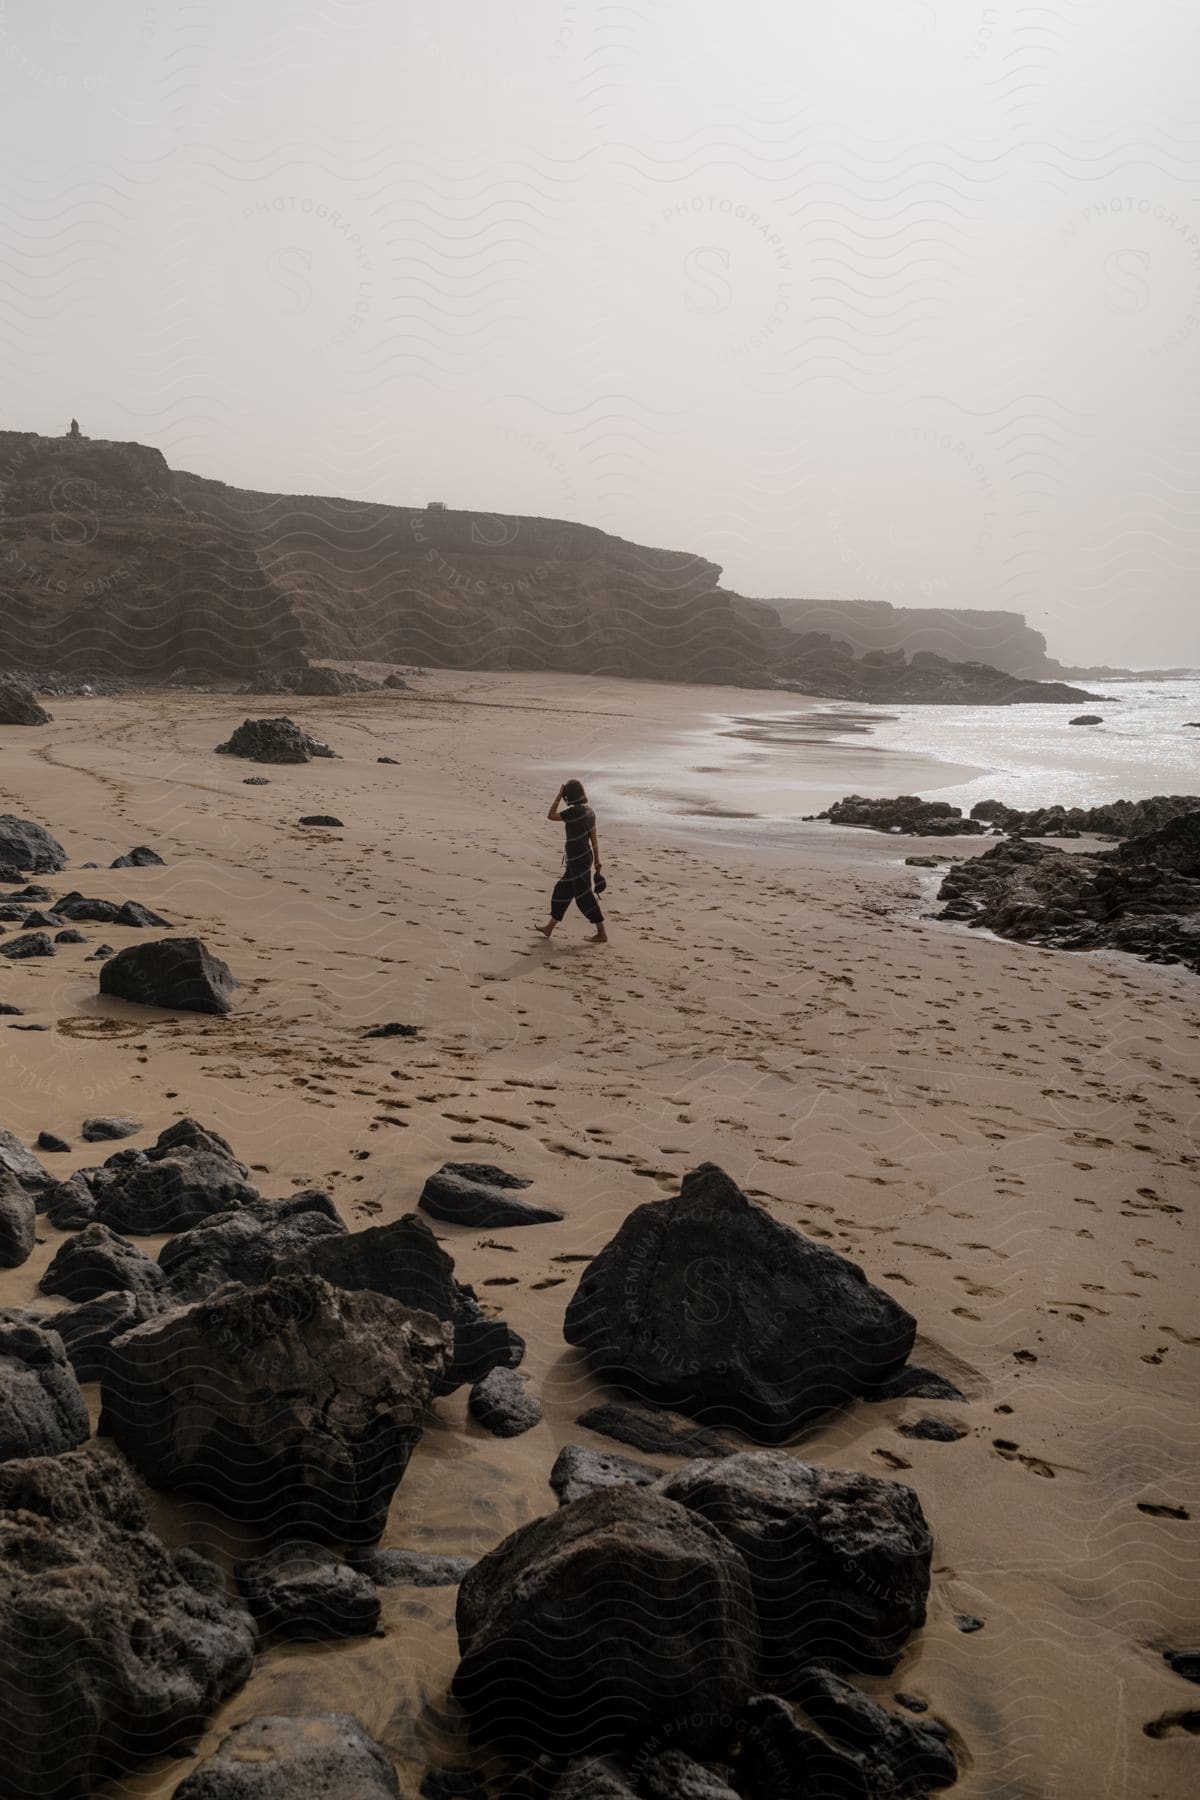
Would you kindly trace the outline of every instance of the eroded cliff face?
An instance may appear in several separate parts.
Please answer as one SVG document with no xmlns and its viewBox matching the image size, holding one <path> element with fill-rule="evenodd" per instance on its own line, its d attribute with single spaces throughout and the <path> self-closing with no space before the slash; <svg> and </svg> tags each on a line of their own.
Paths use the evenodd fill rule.
<svg viewBox="0 0 1200 1800">
<path fill-rule="evenodd" d="M 140 444 L 0 432 L 0 666 L 77 670 L 166 679 L 185 671 L 230 679 L 297 666 L 307 658 L 415 663 L 442 667 L 529 669 L 768 686 L 781 681 L 810 693 L 854 699 L 1004 702 L 1013 698 L 1085 699 L 1081 689 L 1032 692 L 1003 671 L 883 648 L 862 656 L 862 635 L 790 630 L 771 606 L 724 590 L 718 566 L 694 554 L 637 545 L 585 525 L 556 520 L 253 492 L 169 468 L 160 452 Z"/>
<path fill-rule="evenodd" d="M 901 607 L 878 601 L 786 598 L 769 601 L 785 625 L 797 630 L 828 633 L 847 641 L 858 655 L 875 651 L 934 654 L 952 662 L 980 662 L 1025 679 L 1043 679 L 1063 673 L 1061 666 L 1047 654 L 1045 636 L 1028 625 L 1022 614 L 1002 610 Z"/>
</svg>

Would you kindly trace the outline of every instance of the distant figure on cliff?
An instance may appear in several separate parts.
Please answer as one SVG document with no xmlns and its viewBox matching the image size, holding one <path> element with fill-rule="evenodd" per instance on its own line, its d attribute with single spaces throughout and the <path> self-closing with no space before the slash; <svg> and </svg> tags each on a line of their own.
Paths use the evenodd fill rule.
<svg viewBox="0 0 1200 1800">
<path fill-rule="evenodd" d="M 69 436 L 73 439 L 78 439 L 81 434 L 78 422 L 75 418 L 71 418 L 70 425 Z"/>
<path fill-rule="evenodd" d="M 572 900 L 597 929 L 588 942 L 608 943 L 604 919 L 593 885 L 593 873 L 597 878 L 597 886 L 602 890 L 604 885 L 598 848 L 595 814 L 589 804 L 582 782 L 572 778 L 561 786 L 546 816 L 552 822 L 562 821 L 566 832 L 563 872 L 553 890 L 550 905 L 551 921 L 537 929 L 548 940 L 566 913 Z M 565 801 L 566 805 L 560 813 L 560 805 Z"/>
</svg>

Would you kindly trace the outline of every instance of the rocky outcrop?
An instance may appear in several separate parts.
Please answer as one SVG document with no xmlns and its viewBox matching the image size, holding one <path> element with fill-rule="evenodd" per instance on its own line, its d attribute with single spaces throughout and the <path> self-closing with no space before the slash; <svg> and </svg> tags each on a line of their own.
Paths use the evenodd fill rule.
<svg viewBox="0 0 1200 1800">
<path fill-rule="evenodd" d="M 941 884 L 939 918 L 989 930 L 1018 941 L 1074 950 L 1118 949 L 1156 963 L 1178 963 L 1200 974 L 1200 813 L 1183 814 L 1158 831 L 1124 841 L 1115 851 L 1075 854 L 1041 843 L 1009 839 L 969 862 L 953 865 Z"/>
<path fill-rule="evenodd" d="M 756 1207 L 718 1167 L 707 1163 L 685 1177 L 678 1197 L 649 1202 L 630 1214 L 610 1244 L 589 1264 L 567 1309 L 563 1330 L 568 1342 L 583 1350 L 598 1374 L 641 1398 L 677 1408 L 709 1425 L 732 1426 L 759 1440 L 783 1442 L 816 1417 L 875 1387 L 905 1363 L 914 1341 L 915 1321 L 892 1297 L 870 1284 L 859 1267 Z"/>
<path fill-rule="evenodd" d="M 321 1190 L 303 1190 L 282 1200 L 254 1202 L 189 1229 L 165 1243 L 159 1255 L 159 1266 L 169 1280 L 173 1292 L 188 1301 L 207 1297 L 229 1281 L 258 1286 L 289 1265 L 302 1260 L 307 1247 L 320 1238 L 344 1235 L 346 1230 L 330 1197 Z"/>
<path fill-rule="evenodd" d="M 384 1293 L 404 1305 L 449 1323 L 453 1332 L 453 1351 L 448 1367 L 436 1382 L 439 1393 L 476 1382 L 497 1366 L 516 1367 L 524 1353 L 524 1342 L 502 1319 L 487 1317 L 471 1288 L 454 1280 L 454 1261 L 437 1242 L 429 1226 L 414 1213 L 386 1225 L 354 1233 L 322 1238 L 283 1260 L 280 1270 L 306 1269 L 343 1288 Z"/>
<path fill-rule="evenodd" d="M 163 866 L 165 860 L 148 846 L 140 845 L 117 857 L 109 866 L 114 869 L 132 867 L 155 866 Z"/>
<path fill-rule="evenodd" d="M 67 858 L 63 847 L 45 828 L 31 821 L 12 815 L 0 815 L 0 870 L 8 869 L 33 874 L 53 873 L 65 869 Z"/>
<path fill-rule="evenodd" d="M 337 1542 L 375 1542 L 383 1531 L 391 1498 L 423 1429 L 425 1407 L 450 1355 L 450 1331 L 429 1316 L 410 1312 L 378 1293 L 349 1293 L 310 1275 L 281 1277 L 254 1289 L 233 1288 L 138 1327 L 110 1344 L 102 1384 L 102 1425 L 151 1485 L 191 1493 L 274 1534 Z"/>
<path fill-rule="evenodd" d="M 40 1280 L 39 1287 L 43 1293 L 62 1296 L 74 1301 L 83 1301 L 114 1292 L 157 1292 L 165 1285 L 165 1277 L 157 1264 L 142 1251 L 100 1222 L 93 1222 L 60 1246 Z"/>
<path fill-rule="evenodd" d="M 527 1379 L 508 1367 L 496 1367 L 471 1388 L 468 1404 L 470 1414 L 482 1427 L 493 1435 L 506 1438 L 521 1435 L 541 1422 L 543 1416 L 540 1404 L 528 1388 Z"/>
<path fill-rule="evenodd" d="M 99 991 L 139 1004 L 169 1009 L 224 1015 L 231 1011 L 231 994 L 238 984 L 227 964 L 211 954 L 199 938 L 177 938 L 129 946 L 103 963 L 100 972 Z"/>
<path fill-rule="evenodd" d="M 15 1462 L 0 1467 L 0 1662 L 5 1672 L 0 1689 L 0 1733 L 6 1749 L 0 1790 L 8 1800 L 89 1800 L 104 1784 L 146 1758 L 166 1754 L 195 1739 L 219 1703 L 245 1681 L 252 1666 L 255 1638 L 248 1616 L 228 1599 L 216 1568 L 187 1550 L 172 1555 L 150 1531 L 133 1480 L 116 1459 L 77 1453 Z"/>
<path fill-rule="evenodd" d="M 816 816 L 836 825 L 867 827 L 879 831 L 927 836 L 978 835 L 985 828 L 976 818 L 964 819 L 960 809 L 946 802 L 930 801 L 911 795 L 882 799 L 871 799 L 851 794 Z"/>
<path fill-rule="evenodd" d="M 379 684 L 349 671 L 342 671 L 326 666 L 308 664 L 300 671 L 294 682 L 294 691 L 301 696 L 339 696 L 379 691 Z"/>
<path fill-rule="evenodd" d="M 171 922 L 137 902 L 129 901 L 118 903 L 104 899 L 85 896 L 73 891 L 55 903 L 54 910 L 58 917 L 80 922 L 94 922 L 140 928 L 151 927 L 171 929 Z"/>
<path fill-rule="evenodd" d="M 705 1517 L 737 1548 L 748 1568 L 762 1635 L 762 1686 L 786 1696 L 796 1693 L 801 1670 L 818 1661 L 879 1673 L 893 1669 L 910 1635 L 925 1623 L 933 1539 L 915 1491 L 895 1481 L 808 1465 L 784 1453 L 749 1452 L 714 1461 L 696 1460 L 663 1477 L 653 1490 Z"/>
<path fill-rule="evenodd" d="M 309 762 L 315 757 L 334 757 L 334 753 L 328 745 L 305 732 L 288 717 L 264 719 L 246 719 L 233 732 L 230 739 L 216 747 L 216 752 L 267 763 L 288 764 Z"/>
<path fill-rule="evenodd" d="M 243 1178 L 242 1166 L 227 1159 L 224 1155 L 185 1146 L 169 1155 L 153 1158 L 134 1152 L 119 1153 L 100 1171 L 93 1172 L 91 1183 L 96 1198 L 96 1218 L 114 1231 L 136 1235 L 154 1235 L 185 1231 L 218 1216 L 258 1202 L 258 1191 Z"/>
<path fill-rule="evenodd" d="M 944 1727 L 935 1721 L 918 1723 L 890 1712 L 832 1672 L 814 1668 L 807 1673 L 802 1699 L 793 1707 L 775 1695 L 760 1695 L 750 1703 L 741 1722 L 742 1732 L 734 1767 L 738 1790 L 753 1800 L 778 1800 L 779 1796 L 803 1796 L 803 1800 L 917 1800 L 956 1781 L 959 1770 Z"/>
<path fill-rule="evenodd" d="M 88 1412 L 62 1341 L 47 1318 L 31 1311 L 15 1308 L 0 1311 L 0 1464 L 13 1458 L 54 1457 L 85 1442 L 91 1433 Z"/>
<path fill-rule="evenodd" d="M 25 1263 L 33 1250 L 36 1232 L 35 1199 L 22 1185 L 9 1168 L 0 1163 L 0 1269 L 18 1267 Z"/>
<path fill-rule="evenodd" d="M 41 706 L 32 690 L 22 684 L 11 681 L 0 681 L 0 726 L 40 726 L 52 722 L 52 716 Z"/>
<path fill-rule="evenodd" d="M 619 1487 L 597 1492 L 517 1530 L 473 1567 L 459 1589 L 456 1617 L 461 1656 L 451 1690 L 468 1714 L 472 1735 L 525 1756 L 549 1752 L 561 1758 L 625 1745 L 640 1727 L 668 1730 L 684 1721 L 705 1720 L 713 1737 L 752 1693 L 758 1648 L 750 1586 L 743 1559 L 710 1524 L 673 1502 L 639 1488 Z M 706 1731 L 689 1729 L 689 1749 Z"/>
<path fill-rule="evenodd" d="M 993 824 L 1009 834 L 1035 837 L 1093 835 L 1121 839 L 1140 837 L 1190 813 L 1200 812 L 1200 796 L 1167 796 L 1163 795 L 1136 801 L 1119 800 L 1087 808 L 1057 805 L 1021 810 L 996 800 L 986 800 L 976 803 L 971 810 L 970 818 Z"/>
<path fill-rule="evenodd" d="M 444 1222 L 481 1228 L 504 1228 L 548 1222 L 561 1222 L 565 1215 L 558 1209 L 538 1206 L 520 1198 L 517 1191 L 532 1185 L 529 1179 L 515 1176 L 493 1165 L 470 1163 L 446 1163 L 426 1180 L 418 1204 L 424 1211 Z"/>
<path fill-rule="evenodd" d="M 282 1545 L 262 1556 L 237 1562 L 235 1574 L 250 1610 L 263 1631 L 281 1637 L 314 1641 L 368 1635 L 376 1631 L 380 1616 L 380 1603 L 372 1581 L 324 1546 L 302 1543 Z"/>
<path fill-rule="evenodd" d="M 39 1198 L 49 1192 L 56 1184 L 56 1179 L 18 1137 L 6 1128 L 0 1126 L 0 1170 L 12 1174 L 25 1190 Z"/>
<path fill-rule="evenodd" d="M 578 1445 L 568 1444 L 560 1451 L 550 1472 L 549 1482 L 561 1506 L 606 1487 L 626 1485 L 649 1486 L 662 1476 L 662 1469 L 613 1452 L 597 1452 Z"/>
<path fill-rule="evenodd" d="M 101 1380 L 106 1370 L 108 1346 L 126 1332 L 169 1309 L 173 1299 L 164 1291 L 108 1291 L 93 1299 L 70 1306 L 53 1315 L 52 1325 L 63 1341 L 68 1358 L 78 1380 L 84 1382 Z"/>
<path fill-rule="evenodd" d="M 400 1788 L 390 1760 L 357 1719 L 347 1714 L 295 1715 L 258 1715 L 234 1727 L 211 1756 L 175 1788 L 175 1800 L 298 1800 L 398 1800 Z"/>
</svg>

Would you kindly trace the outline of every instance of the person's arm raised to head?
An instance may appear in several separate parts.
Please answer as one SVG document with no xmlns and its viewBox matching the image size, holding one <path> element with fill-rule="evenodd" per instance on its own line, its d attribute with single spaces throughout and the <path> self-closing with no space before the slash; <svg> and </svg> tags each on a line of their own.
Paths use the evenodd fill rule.
<svg viewBox="0 0 1200 1800">
<path fill-rule="evenodd" d="M 548 812 L 547 817 L 550 821 L 557 822 L 559 818 L 559 806 L 563 796 L 563 790 L 561 786 Z"/>
</svg>

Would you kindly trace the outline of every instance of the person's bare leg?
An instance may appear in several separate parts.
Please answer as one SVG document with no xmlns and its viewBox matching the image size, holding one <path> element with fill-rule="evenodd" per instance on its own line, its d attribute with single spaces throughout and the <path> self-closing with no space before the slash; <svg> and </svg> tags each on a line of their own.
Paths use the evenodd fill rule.
<svg viewBox="0 0 1200 1800">
<path fill-rule="evenodd" d="M 552 919 L 550 922 L 543 926 L 535 928 L 540 934 L 549 939 L 559 921 Z"/>
<path fill-rule="evenodd" d="M 586 941 L 590 943 L 605 944 L 609 941 L 608 939 L 605 925 L 602 924 L 598 926 L 594 935 Z"/>
</svg>

